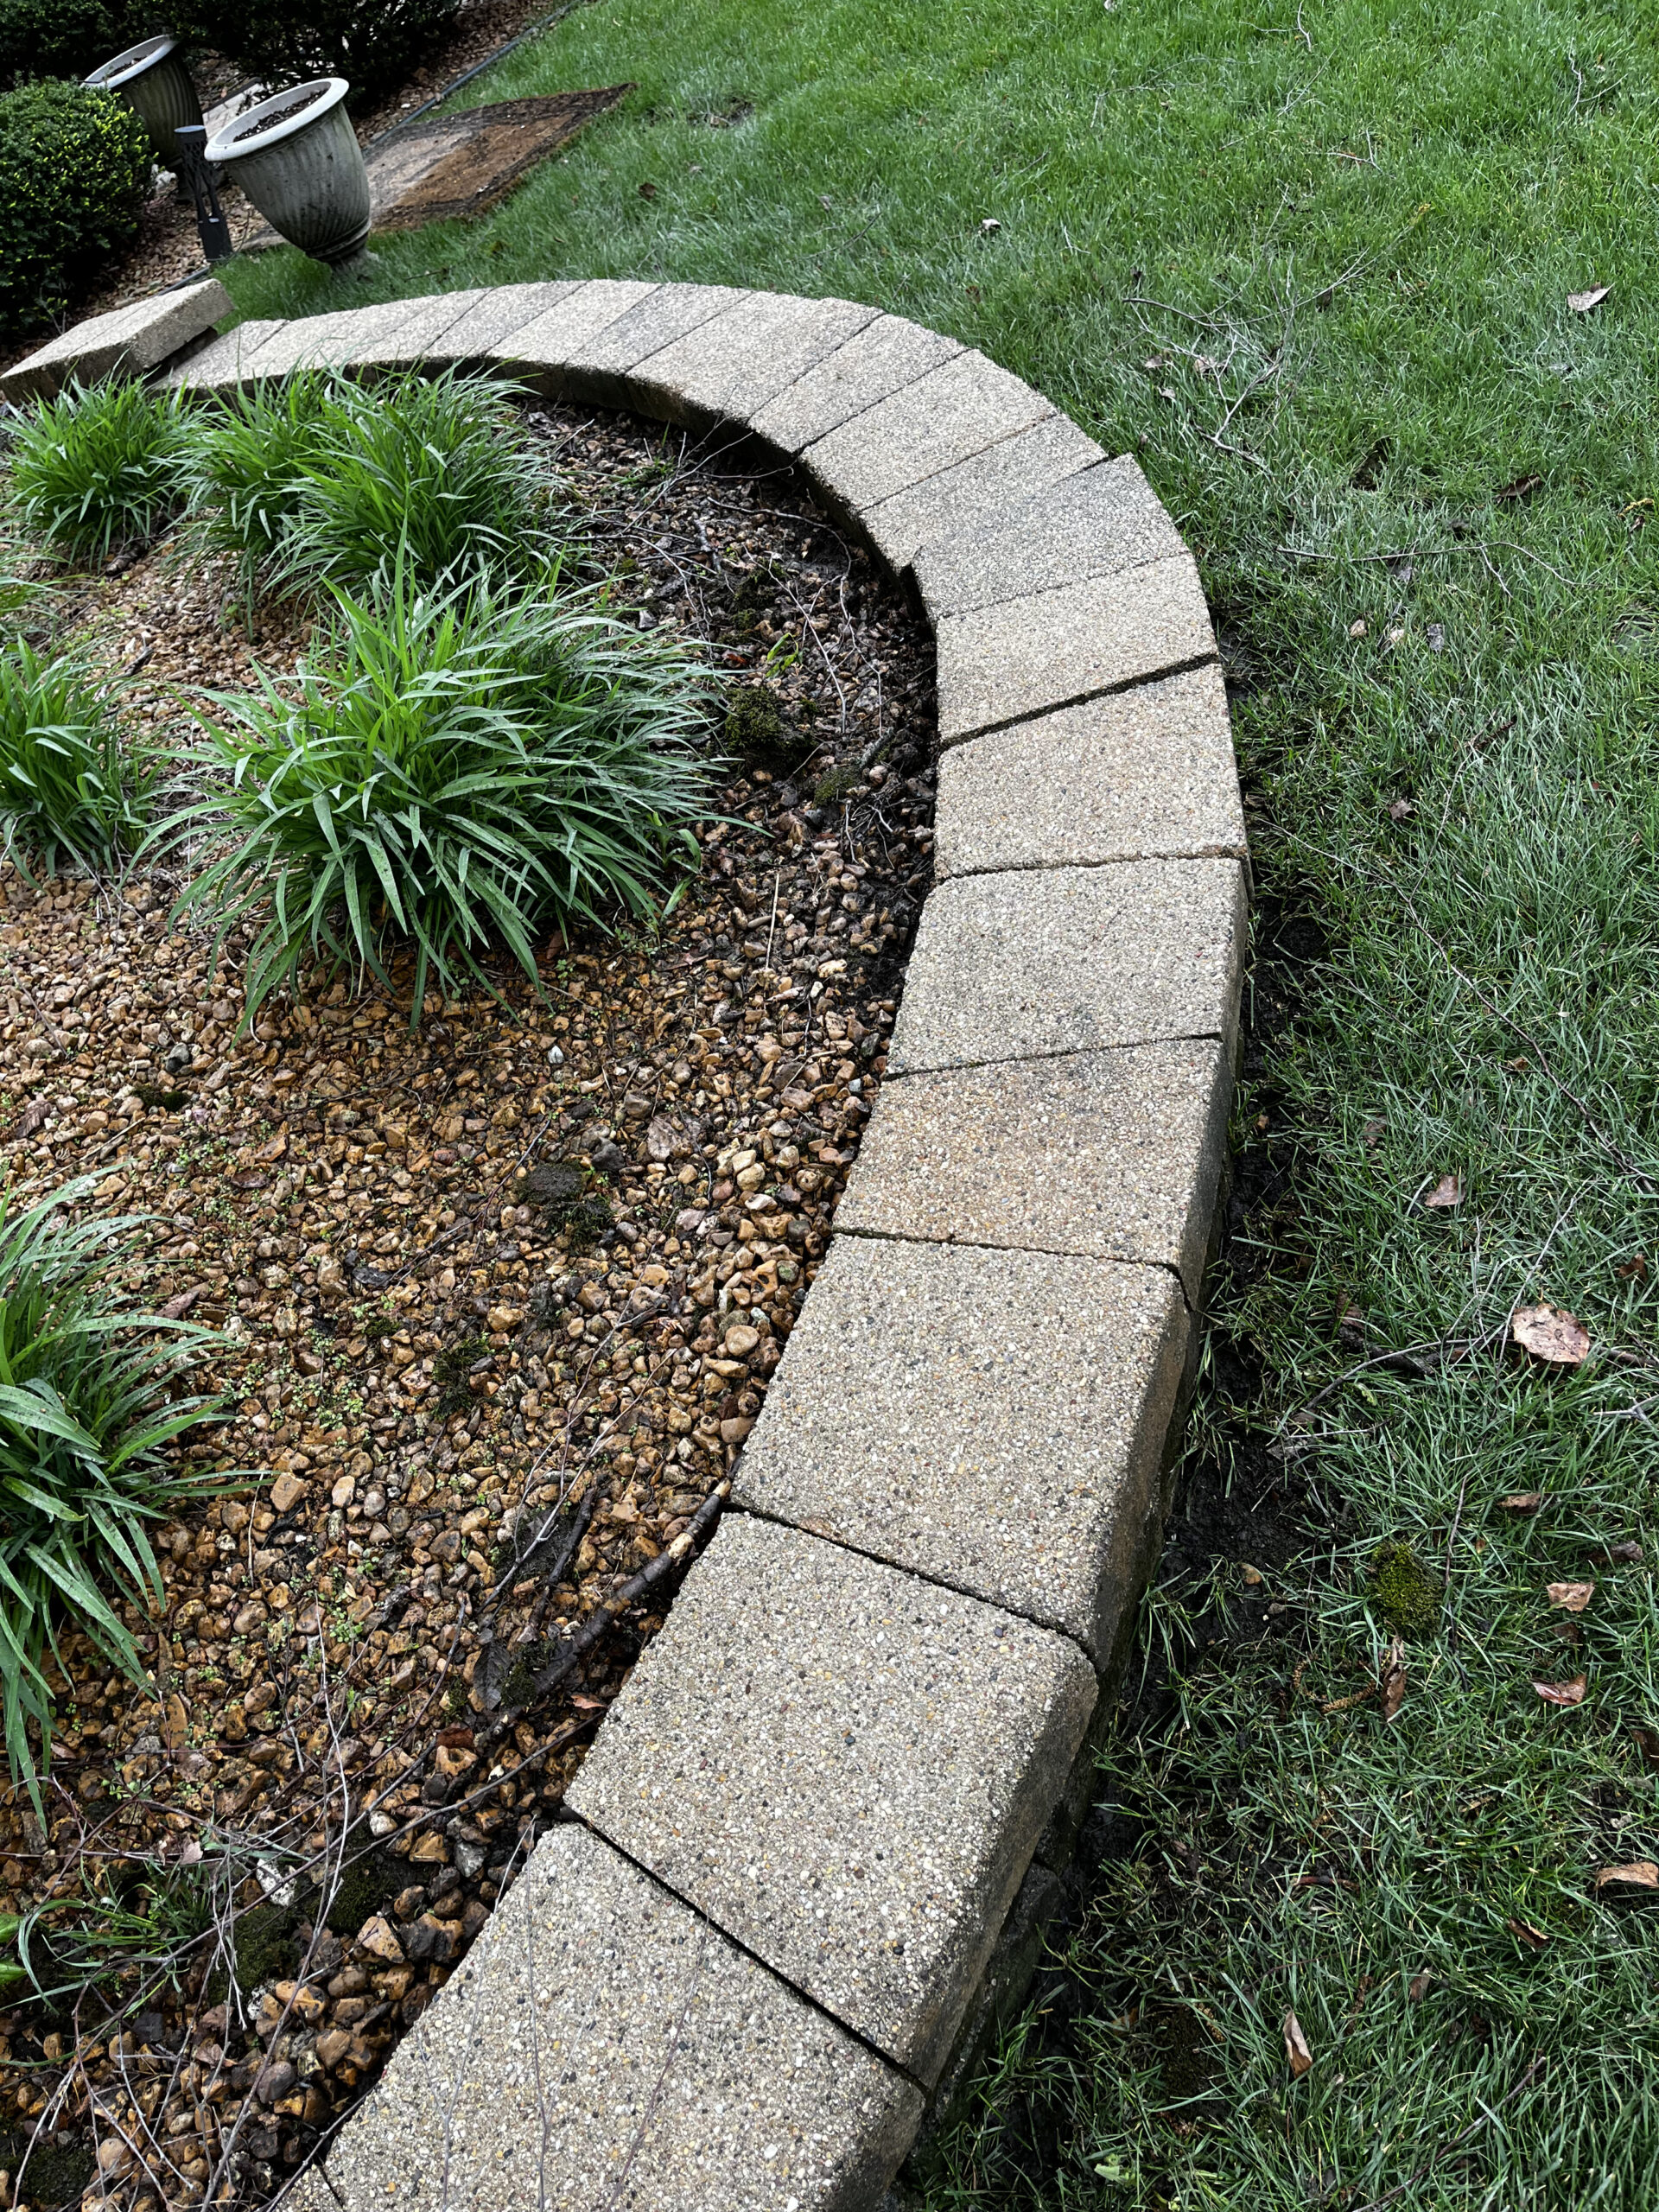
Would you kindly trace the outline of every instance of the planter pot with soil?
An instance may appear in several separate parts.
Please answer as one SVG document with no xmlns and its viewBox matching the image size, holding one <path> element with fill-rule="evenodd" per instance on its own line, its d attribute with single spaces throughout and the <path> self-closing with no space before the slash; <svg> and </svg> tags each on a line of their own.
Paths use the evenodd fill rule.
<svg viewBox="0 0 1659 2212">
<path fill-rule="evenodd" d="M 162 35 L 146 40 L 105 61 L 83 80 L 86 89 L 111 92 L 137 115 L 148 131 L 157 162 L 166 169 L 176 169 L 179 156 L 174 133 L 181 126 L 201 124 L 204 117 L 197 93 L 176 40 Z"/>
<path fill-rule="evenodd" d="M 205 149 L 207 162 L 228 174 L 279 234 L 314 259 L 346 271 L 365 263 L 371 208 L 369 185 L 361 149 L 343 105 L 350 88 L 345 79 L 327 78 L 303 84 L 262 101 L 214 137 Z"/>
</svg>

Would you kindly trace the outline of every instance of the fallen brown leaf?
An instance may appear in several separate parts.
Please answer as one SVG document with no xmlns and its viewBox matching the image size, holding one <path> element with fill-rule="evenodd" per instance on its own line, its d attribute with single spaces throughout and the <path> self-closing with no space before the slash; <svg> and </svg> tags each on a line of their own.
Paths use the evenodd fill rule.
<svg viewBox="0 0 1659 2212">
<path fill-rule="evenodd" d="M 32 1135 L 46 1121 L 51 1110 L 48 1103 L 44 1097 L 37 1096 L 31 1100 L 10 1133 L 10 1138 L 17 1139 Z"/>
<path fill-rule="evenodd" d="M 1646 1763 L 1651 1766 L 1659 1767 L 1659 1732 L 1633 1722 L 1630 1726 L 1630 1733 L 1637 1743 Z"/>
<path fill-rule="evenodd" d="M 1567 303 L 1571 310 L 1578 314 L 1587 314 L 1595 308 L 1611 292 L 1611 285 L 1604 284 L 1568 295 Z"/>
<path fill-rule="evenodd" d="M 1408 1985 L 1408 2001 L 1414 2005 L 1421 2002 L 1434 1978 L 1428 1970 L 1423 1970 L 1413 1977 Z"/>
<path fill-rule="evenodd" d="M 1313 2061 L 1302 2028 L 1294 2011 L 1288 2011 L 1285 2016 L 1282 2026 L 1282 2033 L 1287 2059 L 1294 2078 L 1300 2079 L 1311 2069 Z"/>
<path fill-rule="evenodd" d="M 1535 1949 L 1541 1949 L 1548 1946 L 1551 1939 L 1546 1933 L 1527 1921 L 1510 1916 L 1505 1923 L 1506 1927 L 1517 1940 Z"/>
<path fill-rule="evenodd" d="M 1645 1281 L 1649 1272 L 1648 1264 L 1644 1255 L 1637 1254 L 1629 1261 L 1619 1265 L 1615 1271 L 1619 1280 L 1625 1281 Z"/>
<path fill-rule="evenodd" d="M 1545 1493 L 1535 1492 L 1512 1494 L 1500 1499 L 1499 1503 L 1502 1509 L 1516 1513 L 1529 1515 L 1536 1512 L 1543 1501 Z"/>
<path fill-rule="evenodd" d="M 1528 499 L 1542 486 L 1543 478 L 1536 474 L 1529 474 L 1516 478 L 1493 493 L 1492 497 L 1495 503 L 1517 502 Z"/>
<path fill-rule="evenodd" d="M 1589 1555 L 1596 1563 L 1605 1565 L 1630 1564 L 1641 1563 L 1643 1558 L 1643 1550 L 1640 1542 L 1633 1539 L 1627 1539 L 1592 1551 Z"/>
<path fill-rule="evenodd" d="M 1581 1674 L 1564 1683 L 1550 1684 L 1534 1680 L 1533 1686 L 1537 1694 L 1548 1702 L 1562 1707 L 1576 1707 L 1583 1702 L 1587 1686 L 1587 1677 Z"/>
<path fill-rule="evenodd" d="M 1460 1179 L 1454 1173 L 1443 1174 L 1422 1199 L 1423 1205 L 1428 1210 L 1445 1211 L 1454 1209 L 1461 1204 L 1463 1194 Z"/>
<path fill-rule="evenodd" d="M 1403 1643 L 1398 1636 L 1391 1639 L 1383 1656 L 1377 1685 L 1382 1698 L 1382 1715 L 1385 1724 L 1391 1723 L 1401 1707 L 1407 1689 L 1407 1675 Z"/>
<path fill-rule="evenodd" d="M 179 1294 L 162 1305 L 158 1310 L 162 1318 L 173 1319 L 181 1319 L 202 1294 L 202 1286 L 197 1284 Z"/>
<path fill-rule="evenodd" d="M 1544 1305 L 1517 1309 L 1511 1322 L 1511 1338 L 1535 1358 L 1553 1365 L 1576 1366 L 1582 1363 L 1591 1351 L 1591 1338 L 1580 1322 L 1569 1313 Z"/>
<path fill-rule="evenodd" d="M 1649 1859 L 1624 1864 L 1603 1866 L 1596 1874 L 1594 1885 L 1597 1891 L 1615 1886 L 1659 1891 L 1659 1866 Z"/>
<path fill-rule="evenodd" d="M 1594 1582 L 1552 1582 L 1546 1586 L 1549 1606 L 1576 1614 L 1585 1611 L 1593 1598 L 1597 1586 Z"/>
</svg>

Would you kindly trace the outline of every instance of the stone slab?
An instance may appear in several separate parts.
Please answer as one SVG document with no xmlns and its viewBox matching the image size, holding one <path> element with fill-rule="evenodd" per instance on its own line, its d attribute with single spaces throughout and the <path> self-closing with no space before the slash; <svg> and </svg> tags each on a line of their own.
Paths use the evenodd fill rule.
<svg viewBox="0 0 1659 2212">
<path fill-rule="evenodd" d="M 1192 1326 L 1178 1282 L 1168 1271 L 1090 1259 L 838 1236 L 819 1271 L 735 1473 L 734 1502 L 1068 1633 L 1097 1660 L 1108 1653 L 1140 1590 L 1134 1578 L 1147 1519 L 1159 1510 L 1160 1456 L 1179 1395 Z"/>
<path fill-rule="evenodd" d="M 1007 511 L 1033 494 L 1093 468 L 1105 460 L 1103 450 L 1065 416 L 1056 414 L 954 466 L 932 474 L 861 514 L 861 522 L 874 545 L 895 572 L 905 570 L 934 541 L 999 543 Z M 1026 582 L 1017 588 L 1028 592 L 1034 585 Z"/>
<path fill-rule="evenodd" d="M 434 339 L 445 362 L 483 365 L 505 355 L 511 359 L 513 342 L 519 334 L 559 306 L 580 289 L 581 280 L 566 280 L 496 288 L 466 296 L 467 303 Z"/>
<path fill-rule="evenodd" d="M 620 315 L 571 347 L 562 365 L 563 394 L 583 404 L 612 406 L 654 414 L 652 397 L 658 387 L 634 373 L 676 342 L 750 297 L 741 289 L 676 283 L 658 284 Z M 681 408 L 671 393 L 662 396 L 671 419 L 690 419 L 695 411 Z"/>
<path fill-rule="evenodd" d="M 944 746 L 1015 721 L 1208 662 L 1217 656 L 1214 637 L 1195 563 L 1183 555 L 942 619 L 935 625 L 940 744 Z"/>
<path fill-rule="evenodd" d="M 914 2132 L 922 2106 L 918 2090 L 597 1837 L 573 1822 L 551 1830 L 437 1999 L 393 2053 L 381 2080 L 341 2130 L 308 2194 L 285 2201 L 321 2212 L 533 2212 L 537 2206 L 576 2212 L 874 2212 Z"/>
<path fill-rule="evenodd" d="M 1056 413 L 1050 401 L 978 353 L 962 353 L 806 447 L 800 458 L 812 480 L 845 512 L 861 520 L 879 503 Z"/>
<path fill-rule="evenodd" d="M 928 613 L 936 619 L 1184 554 L 1186 549 L 1173 523 L 1134 459 L 1124 456 L 1065 476 L 1050 486 L 1028 487 L 1027 496 L 1012 498 L 992 528 L 964 527 L 935 535 L 917 551 L 914 563 L 917 582 Z"/>
<path fill-rule="evenodd" d="M 1222 1044 L 1198 1039 L 893 1078 L 883 1084 L 836 1218 L 838 1232 L 1126 1260 L 1175 1269 L 1193 1304 L 1198 1297 L 1225 1149 L 1232 1072 Z"/>
<path fill-rule="evenodd" d="M 1247 842 L 1224 687 L 1219 667 L 1213 664 L 1177 677 L 1141 684 L 975 738 L 941 755 L 935 814 L 935 868 L 939 880 L 991 870 L 1038 868 L 1159 857 L 1245 856 Z"/>
<path fill-rule="evenodd" d="M 1242 868 L 1230 860 L 1173 860 L 962 876 L 936 887 L 923 909 L 888 1057 L 888 1076 L 1186 1037 L 1215 1036 L 1234 1045 L 1245 941 L 1246 903 Z"/>
<path fill-rule="evenodd" d="M 1094 1673 L 1071 1643 L 1043 1629 L 790 1528 L 733 1515 L 687 1579 L 662 1630 L 643 1653 L 566 1798 L 569 1807 L 836 2018 L 926 2083 L 942 2065 L 1096 1702 Z"/>
<path fill-rule="evenodd" d="M 566 389 L 565 376 L 568 365 L 582 349 L 590 348 L 606 328 L 660 288 L 653 283 L 636 280 L 594 279 L 582 283 L 543 314 L 514 334 L 510 356 L 504 351 L 498 358 L 521 371 L 550 396 L 560 396 Z"/>
<path fill-rule="evenodd" d="M 785 451 L 792 454 L 964 352 L 959 342 L 897 316 L 882 315 L 750 416 L 748 427 Z"/>
<path fill-rule="evenodd" d="M 289 327 L 279 318 L 244 321 L 168 372 L 164 380 L 167 385 L 205 391 L 229 390 L 238 386 L 246 379 L 251 364 L 261 348 Z"/>
<path fill-rule="evenodd" d="M 637 402 L 658 417 L 683 421 L 745 420 L 876 319 L 879 310 L 838 299 L 804 299 L 761 291 L 744 295 L 733 305 L 640 363 L 630 380 Z"/>
<path fill-rule="evenodd" d="M 175 290 L 159 294 L 84 321 L 54 339 L 0 376 L 0 396 L 15 402 L 32 397 L 50 397 L 77 379 L 86 385 L 112 375 L 142 376 L 153 372 L 235 310 L 228 292 L 214 277 Z"/>
</svg>

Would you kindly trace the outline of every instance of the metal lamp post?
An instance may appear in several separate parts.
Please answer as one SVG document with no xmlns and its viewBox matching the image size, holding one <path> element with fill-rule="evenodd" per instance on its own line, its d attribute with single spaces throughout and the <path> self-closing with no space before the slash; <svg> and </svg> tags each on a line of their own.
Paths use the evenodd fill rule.
<svg viewBox="0 0 1659 2212">
<path fill-rule="evenodd" d="M 203 124 L 175 126 L 178 170 L 194 202 L 198 231 L 205 258 L 209 264 L 217 264 L 231 257 L 234 251 L 227 223 L 218 200 L 213 169 L 204 156 L 207 134 Z"/>
</svg>

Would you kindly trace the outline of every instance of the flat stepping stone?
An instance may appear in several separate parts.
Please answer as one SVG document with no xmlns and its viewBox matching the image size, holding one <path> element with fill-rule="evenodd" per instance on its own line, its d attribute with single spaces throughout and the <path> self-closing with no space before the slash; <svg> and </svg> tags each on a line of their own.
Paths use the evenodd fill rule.
<svg viewBox="0 0 1659 2212">
<path fill-rule="evenodd" d="M 922 2106 L 918 2089 L 597 1837 L 573 1822 L 548 1834 L 448 1984 L 442 2008 L 425 2015 L 394 2050 L 382 2077 L 328 2151 L 326 2174 L 308 2173 L 285 2202 L 297 2211 L 533 2212 L 537 2206 L 661 2212 L 784 2212 L 785 2205 L 873 2206 L 914 2132 Z"/>
<path fill-rule="evenodd" d="M 938 886 L 925 901 L 888 1056 L 888 1076 L 1181 1038 L 1217 1036 L 1231 1047 L 1236 1036 L 1247 919 L 1243 869 L 1232 860 L 1173 860 L 962 876 Z"/>
<path fill-rule="evenodd" d="M 800 1532 L 740 1514 L 728 1518 L 677 1597 L 665 1624 L 642 1655 L 565 1799 L 569 1808 L 840 2021 L 925 2083 L 937 2077 L 1049 1814 L 1061 1793 L 1097 1695 L 1093 1669 L 1067 1639 Z"/>
<path fill-rule="evenodd" d="M 1135 1262 L 1173 1268 L 1197 1303 L 1224 1159 L 1231 1086 L 1230 1057 L 1219 1041 L 1152 1045 L 898 1077 L 883 1084 L 836 1218 L 838 1231 L 893 1238 L 963 1243 Z"/>
<path fill-rule="evenodd" d="M 1247 844 L 1224 683 L 1214 664 L 1190 672 L 1110 694 L 973 739 L 941 754 L 936 806 L 936 875 L 944 879 L 986 871 L 1058 868 L 1158 857 L 1247 856 Z"/>
<path fill-rule="evenodd" d="M 833 1240 L 734 1475 L 734 1502 L 943 1583 L 1071 1636 L 1102 1665 L 1130 1624 L 1161 1510 L 1160 1459 L 1192 1339 L 1180 1286 L 1167 1270 L 1044 1255 L 838 1236 Z"/>
<path fill-rule="evenodd" d="M 16 403 L 32 397 L 52 397 L 76 379 L 86 385 L 112 375 L 142 376 L 162 366 L 234 310 L 230 295 L 215 277 L 179 289 L 160 293 L 80 322 L 48 342 L 0 375 L 0 397 Z"/>
</svg>

